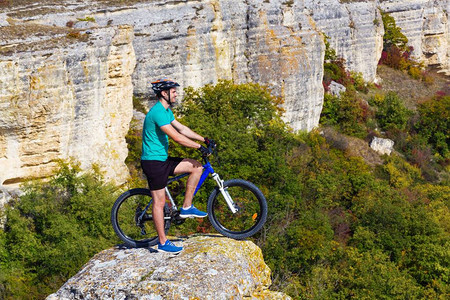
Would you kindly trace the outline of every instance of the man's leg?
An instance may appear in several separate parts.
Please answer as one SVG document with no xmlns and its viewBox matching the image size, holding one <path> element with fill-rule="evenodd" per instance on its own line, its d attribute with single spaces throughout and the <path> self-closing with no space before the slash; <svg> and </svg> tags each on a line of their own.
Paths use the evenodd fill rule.
<svg viewBox="0 0 450 300">
<path fill-rule="evenodd" d="M 152 196 L 153 200 L 153 207 L 152 209 L 153 219 L 157 233 L 159 237 L 159 241 L 163 246 L 167 239 L 165 234 L 164 227 L 164 217 L 165 195 L 165 189 L 161 189 L 159 190 L 155 190 L 151 191 Z"/>
<path fill-rule="evenodd" d="M 202 164 L 197 161 L 193 159 L 185 158 L 178 164 L 174 171 L 174 174 L 190 173 L 187 181 L 186 188 L 185 197 L 183 205 L 183 208 L 189 208 L 192 204 L 193 195 L 201 176 L 203 169 Z"/>
</svg>

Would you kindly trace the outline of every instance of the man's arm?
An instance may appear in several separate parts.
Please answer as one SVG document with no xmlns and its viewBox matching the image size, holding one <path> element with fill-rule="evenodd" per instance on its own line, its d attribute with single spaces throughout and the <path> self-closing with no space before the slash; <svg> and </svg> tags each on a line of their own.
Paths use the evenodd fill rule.
<svg viewBox="0 0 450 300">
<path fill-rule="evenodd" d="M 176 142 L 184 146 L 197 149 L 200 148 L 200 144 L 190 139 L 188 135 L 183 134 L 175 127 L 170 124 L 174 124 L 174 122 L 178 123 L 176 126 L 179 124 L 182 126 L 181 123 L 177 122 L 178 121 L 172 121 L 172 123 L 160 127 L 163 132 L 164 132 L 171 138 Z M 190 129 L 188 130 L 200 139 L 197 140 L 203 141 L 205 139 L 191 130 Z M 191 138 L 195 139 L 197 138 L 193 137 Z M 183 127 L 187 128 L 186 126 Z M 194 135 L 189 135 L 192 136 Z"/>
<path fill-rule="evenodd" d="M 176 120 L 173 120 L 171 123 L 174 128 L 180 133 L 186 137 L 187 137 L 190 139 L 192 139 L 203 142 L 205 141 L 204 137 L 203 137 L 192 130 L 188 127 L 182 124 Z"/>
</svg>

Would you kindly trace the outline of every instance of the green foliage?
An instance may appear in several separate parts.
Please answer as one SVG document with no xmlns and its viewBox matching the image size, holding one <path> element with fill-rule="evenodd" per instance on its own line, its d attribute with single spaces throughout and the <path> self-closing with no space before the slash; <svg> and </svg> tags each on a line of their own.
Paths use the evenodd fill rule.
<svg viewBox="0 0 450 300">
<path fill-rule="evenodd" d="M 346 87 L 348 87 L 352 85 L 352 80 L 349 72 L 346 71 L 344 64 L 344 60 L 342 59 L 337 59 L 332 61 L 326 62 L 324 64 L 324 75 L 323 79 L 324 83 L 328 86 L 331 81 L 334 81 L 339 83 L 345 86 Z"/>
<path fill-rule="evenodd" d="M 428 182 L 421 169 L 397 156 L 386 158 L 384 164 L 376 168 L 369 166 L 362 160 L 332 146 L 316 131 L 293 134 L 281 120 L 280 99 L 272 96 L 267 88 L 252 84 L 234 84 L 228 80 L 198 89 L 187 88 L 183 102 L 175 112 L 181 122 L 196 131 L 217 141 L 219 154 L 212 157 L 214 167 L 223 179 L 240 178 L 247 179 L 259 186 L 268 199 L 269 211 L 268 220 L 262 231 L 252 238 L 262 249 L 267 263 L 273 271 L 273 288 L 299 299 L 444 299 L 449 294 L 450 246 L 450 190 L 447 184 L 436 185 Z M 116 197 L 114 188 L 103 183 L 99 174 L 81 174 L 76 166 L 62 165 L 59 173 L 48 182 L 27 186 L 25 194 L 6 209 L 7 224 L 4 231 L 0 230 L 0 293 L 7 298 L 42 298 L 57 288 L 95 253 L 118 242 L 111 228 L 109 218 L 110 206 Z M 368 116 L 367 110 L 351 90 L 338 98 L 326 95 L 321 122 L 334 126 L 348 134 L 363 136 Z M 377 120 L 387 129 L 402 133 L 407 129 L 405 118 L 408 113 L 395 94 L 375 96 L 368 102 L 377 108 Z M 448 109 L 448 102 L 424 103 L 419 109 L 417 130 L 423 131 L 423 139 L 433 140 L 436 132 L 448 126 L 447 115 L 438 113 Z M 186 222 L 180 227 L 183 234 L 212 231 L 207 220 Z M 138 160 L 140 134 L 131 131 L 127 139 L 130 144 L 130 163 Z M 198 152 L 172 144 L 170 155 L 199 158 Z M 203 209 L 213 184 L 210 180 L 195 198 L 196 205 Z M 174 187 L 178 200 L 183 197 L 184 183 Z M 414 136 L 404 133 L 405 145 Z M 172 235 L 178 228 L 171 228 Z"/>
<path fill-rule="evenodd" d="M 333 61 L 337 59 L 335 48 L 334 50 L 330 45 L 329 40 L 328 42 L 329 37 L 327 35 L 323 34 L 324 38 L 325 48 L 325 55 L 324 57 L 325 61 L 329 61 L 327 60 Z"/>
<path fill-rule="evenodd" d="M 385 175 L 385 178 L 390 185 L 397 188 L 402 188 L 409 187 L 413 185 L 422 181 L 421 173 L 420 169 L 416 167 L 411 165 L 404 160 L 396 156 L 391 156 L 386 159 L 386 163 L 381 167 Z"/>
<path fill-rule="evenodd" d="M 292 148 L 300 143 L 298 137 L 291 133 L 281 119 L 282 109 L 280 108 L 281 100 L 272 96 L 267 88 L 254 84 L 234 84 L 229 81 L 221 81 L 215 85 L 207 85 L 197 90 L 190 88 L 186 89 L 183 102 L 175 109 L 175 113 L 182 124 L 186 125 L 195 131 L 216 141 L 218 145 L 218 156 L 212 156 L 213 167 L 224 179 L 239 178 L 250 180 L 258 186 L 269 199 L 277 199 L 276 203 L 269 201 L 269 206 L 276 205 L 287 208 L 292 206 L 299 188 L 293 179 L 297 176 L 286 167 L 284 157 L 289 154 Z M 199 158 L 198 152 L 175 144 L 171 141 L 170 154 L 174 156 Z M 206 201 L 214 183 L 208 180 L 195 199 L 199 206 L 206 205 Z"/>
<path fill-rule="evenodd" d="M 312 299 L 330 299 L 354 297 L 363 299 L 420 298 L 430 295 L 438 297 L 447 293 L 449 263 L 447 258 L 449 238 L 449 208 L 439 201 L 433 208 L 427 206 L 424 196 L 439 200 L 446 190 L 432 186 L 421 188 L 423 195 L 410 191 L 423 182 L 419 169 L 413 167 L 399 157 L 391 158 L 381 169 L 381 173 L 374 172 L 359 159 L 348 157 L 342 152 L 332 148 L 314 131 L 304 139 L 307 144 L 298 154 L 288 159 L 288 165 L 299 174 L 297 178 L 301 190 L 299 206 L 291 207 L 283 218 L 270 220 L 272 225 L 267 234 L 267 241 L 263 250 L 268 264 L 275 273 L 274 284 L 294 297 Z M 436 217 L 438 211 L 443 217 Z"/>
<path fill-rule="evenodd" d="M 90 16 L 86 16 L 85 18 L 77 18 L 78 21 L 93 22 L 95 23 L 96 21 L 94 17 Z"/>
<path fill-rule="evenodd" d="M 354 88 L 358 91 L 365 93 L 369 92 L 368 91 L 368 88 L 366 83 L 361 72 L 357 72 L 352 71 L 350 74 Z"/>
<path fill-rule="evenodd" d="M 422 75 L 422 74 L 421 70 L 418 67 L 412 66 L 408 69 L 408 73 L 412 78 L 417 79 L 421 79 Z"/>
<path fill-rule="evenodd" d="M 215 139 L 218 143 L 221 163 L 227 167 L 220 172 L 227 175 L 233 174 L 246 179 L 258 179 L 268 185 L 274 183 L 263 181 L 268 178 L 268 172 L 276 172 L 283 164 L 282 154 L 286 153 L 288 145 L 296 142 L 294 138 L 285 139 L 289 134 L 285 125 L 281 119 L 280 99 L 272 97 L 267 89 L 254 84 L 236 85 L 228 81 L 221 81 L 216 86 L 208 85 L 198 90 L 186 89 L 184 101 L 176 110 L 181 122 L 203 135 Z M 184 148 L 175 148 L 174 153 L 181 153 L 185 157 Z"/>
<path fill-rule="evenodd" d="M 0 270 L 0 288 L 5 298 L 40 298 L 53 292 L 58 288 L 97 252 L 111 246 L 117 241 L 112 229 L 109 216 L 111 204 L 115 198 L 115 188 L 102 182 L 100 173 L 80 174 L 77 165 L 61 164 L 60 170 L 49 182 L 33 183 L 26 186 L 24 190 L 24 195 L 12 202 L 6 209 L 6 222 L 4 231 L 0 231 Z"/>
<path fill-rule="evenodd" d="M 408 120 L 411 113 L 405 106 L 396 93 L 390 91 L 385 97 L 383 102 L 379 105 L 376 114 L 376 116 L 378 123 L 383 130 L 402 130 L 406 129 L 406 125 Z"/>
<path fill-rule="evenodd" d="M 448 146 L 450 141 L 450 96 L 445 96 L 441 97 L 436 97 L 422 103 L 418 106 L 419 120 L 415 126 L 415 128 L 420 136 L 422 136 L 428 143 L 432 145 L 437 152 L 444 158 L 448 159 L 450 155 Z"/>
<path fill-rule="evenodd" d="M 344 299 L 348 298 L 361 299 L 409 299 L 420 298 L 422 295 L 421 288 L 416 285 L 413 279 L 406 273 L 399 270 L 395 264 L 390 261 L 388 256 L 381 251 L 365 252 L 361 252 L 357 249 L 351 247 L 344 249 L 336 249 L 334 255 L 338 260 L 336 265 L 317 265 L 311 272 L 306 282 L 303 297 L 309 299 Z"/>
<path fill-rule="evenodd" d="M 394 46 L 398 47 L 399 49 L 403 51 L 407 50 L 407 44 L 408 40 L 406 36 L 401 32 L 401 28 L 397 27 L 394 18 L 385 12 L 381 12 L 382 19 L 384 27 L 385 32 L 383 38 L 384 45 L 384 49 L 388 49 L 389 47 Z"/>
<path fill-rule="evenodd" d="M 383 51 L 379 63 L 384 64 L 398 70 L 405 70 L 413 79 L 424 81 L 427 85 L 431 85 L 433 82 L 433 78 L 422 71 L 424 67 L 423 63 L 417 62 L 410 57 L 414 47 L 407 46 L 408 40 L 399 27 L 396 26 L 394 18 L 387 13 L 381 12 L 385 31 L 383 38 Z"/>
<path fill-rule="evenodd" d="M 142 152 L 142 128 L 139 127 L 139 122 L 133 119 L 130 124 L 130 128 L 125 138 L 127 143 L 128 155 L 125 161 L 128 166 L 133 165 L 134 167 L 138 167 L 140 159 Z"/>
<path fill-rule="evenodd" d="M 146 114 L 148 113 L 147 109 L 143 104 L 142 102 L 146 100 L 136 96 L 133 96 L 133 109 L 137 110 L 139 112 Z"/>
<path fill-rule="evenodd" d="M 397 190 L 393 190 L 384 185 L 377 185 L 377 193 L 361 202 L 354 209 L 355 215 L 359 220 L 351 243 L 358 247 L 362 251 L 381 250 L 389 255 L 391 261 L 395 263 L 399 269 L 407 272 L 423 287 L 431 287 L 436 283 L 445 284 L 449 279 L 448 274 L 449 259 L 447 258 L 449 241 L 448 234 L 444 235 L 442 227 L 434 219 L 433 215 L 419 199 L 409 198 Z"/>
<path fill-rule="evenodd" d="M 364 137 L 366 133 L 364 128 L 364 124 L 366 120 L 366 116 L 363 105 L 353 92 L 347 92 L 338 97 L 329 94 L 325 94 L 323 107 L 320 119 L 321 124 L 334 126 L 340 129 L 343 133 L 358 137 Z"/>
<path fill-rule="evenodd" d="M 341 58 L 336 55 L 336 51 L 331 47 L 328 41 L 328 37 L 324 34 L 325 47 L 326 45 L 324 60 L 324 70 L 323 83 L 326 93 L 332 80 L 343 85 L 349 90 L 355 90 L 367 93 L 368 89 L 367 85 L 363 78 L 362 73 L 358 72 L 350 72 L 346 70 L 345 65 L 345 60 Z"/>
</svg>

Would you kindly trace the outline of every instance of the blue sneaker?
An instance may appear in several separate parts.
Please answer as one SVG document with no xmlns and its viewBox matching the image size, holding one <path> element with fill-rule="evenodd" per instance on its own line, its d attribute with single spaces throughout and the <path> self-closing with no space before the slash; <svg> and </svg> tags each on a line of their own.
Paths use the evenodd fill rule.
<svg viewBox="0 0 450 300">
<path fill-rule="evenodd" d="M 179 247 L 174 245 L 170 240 L 166 240 L 165 244 L 163 245 L 159 243 L 158 242 L 157 250 L 160 252 L 164 252 L 169 253 L 176 254 L 180 253 L 183 249 L 183 247 Z"/>
<path fill-rule="evenodd" d="M 187 209 L 181 208 L 180 211 L 180 215 L 178 215 L 182 218 L 194 218 L 192 217 L 202 218 L 206 217 L 208 214 L 199 210 L 192 205 L 191 206 L 191 207 Z"/>
</svg>

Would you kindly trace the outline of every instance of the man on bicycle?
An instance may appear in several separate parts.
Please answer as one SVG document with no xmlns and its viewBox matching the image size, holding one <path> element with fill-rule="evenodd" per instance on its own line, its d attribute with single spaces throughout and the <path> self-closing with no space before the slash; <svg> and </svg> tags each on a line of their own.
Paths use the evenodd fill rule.
<svg viewBox="0 0 450 300">
<path fill-rule="evenodd" d="M 167 184 L 169 176 L 182 173 L 189 173 L 183 206 L 180 210 L 180 217 L 183 218 L 197 217 L 202 218 L 207 216 L 207 213 L 200 211 L 192 205 L 193 194 L 201 176 L 203 168 L 200 162 L 193 159 L 169 157 L 168 152 L 169 144 L 168 137 L 172 138 L 175 142 L 187 147 L 199 149 L 203 154 L 208 155 L 208 149 L 195 141 L 199 141 L 208 144 L 209 140 L 196 133 L 192 130 L 175 119 L 171 107 L 176 101 L 177 93 L 176 89 L 179 84 L 167 78 L 163 78 L 151 83 L 152 88 L 156 95 L 158 100 L 146 116 L 144 123 L 142 139 L 143 143 L 142 149 L 141 164 L 148 181 L 153 200 L 153 218 L 157 233 L 159 237 L 158 251 L 174 253 L 178 253 L 184 249 L 176 246 L 166 238 L 164 227 L 165 188 Z"/>
</svg>

